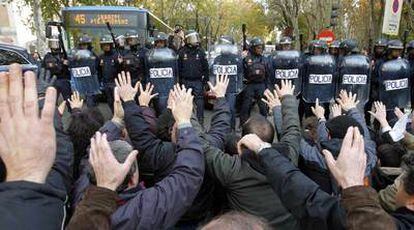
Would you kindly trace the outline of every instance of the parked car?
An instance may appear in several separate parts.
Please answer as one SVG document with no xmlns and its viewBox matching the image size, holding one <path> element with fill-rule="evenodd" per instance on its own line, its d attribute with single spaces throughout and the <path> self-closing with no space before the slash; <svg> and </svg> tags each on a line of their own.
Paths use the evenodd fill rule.
<svg viewBox="0 0 414 230">
<path fill-rule="evenodd" d="M 8 70 L 8 65 L 12 64 L 13 63 L 17 63 L 22 65 L 23 71 L 29 71 L 27 70 L 34 71 L 38 76 L 40 69 L 40 63 L 37 63 L 34 59 L 27 51 L 25 48 L 13 45 L 0 43 L 0 72 L 3 72 Z"/>
</svg>

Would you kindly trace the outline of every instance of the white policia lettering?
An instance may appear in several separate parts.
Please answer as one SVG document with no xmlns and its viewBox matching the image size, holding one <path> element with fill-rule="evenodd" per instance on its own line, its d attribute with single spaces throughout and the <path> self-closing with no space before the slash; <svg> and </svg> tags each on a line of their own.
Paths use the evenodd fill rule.
<svg viewBox="0 0 414 230">
<path fill-rule="evenodd" d="M 347 85 L 366 85 L 367 83 L 367 75 L 355 74 L 345 74 L 343 75 L 342 84 Z"/>
<path fill-rule="evenodd" d="M 213 65 L 213 74 L 216 75 L 237 75 L 238 72 L 237 65 Z"/>
<path fill-rule="evenodd" d="M 310 74 L 309 77 L 309 83 L 312 84 L 331 84 L 332 82 L 332 74 Z"/>
<path fill-rule="evenodd" d="M 408 88 L 408 78 L 403 78 L 405 79 L 395 80 L 388 80 L 383 82 L 386 91 L 390 91 L 402 89 Z"/>
<path fill-rule="evenodd" d="M 173 78 L 174 74 L 173 75 L 173 70 L 170 66 L 169 68 L 151 68 L 150 71 L 150 78 Z"/>
<path fill-rule="evenodd" d="M 82 77 L 88 77 L 92 75 L 91 72 L 90 68 L 87 66 L 85 67 L 71 68 L 71 72 L 74 78 L 75 76 L 75 78 Z"/>
<path fill-rule="evenodd" d="M 278 79 L 297 79 L 299 74 L 299 70 L 297 69 L 276 69 L 275 72 L 275 78 Z"/>
</svg>

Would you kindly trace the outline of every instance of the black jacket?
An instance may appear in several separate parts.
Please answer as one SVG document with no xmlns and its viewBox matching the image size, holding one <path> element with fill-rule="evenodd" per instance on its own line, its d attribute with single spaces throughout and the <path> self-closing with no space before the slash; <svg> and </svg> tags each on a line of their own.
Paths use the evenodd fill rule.
<svg viewBox="0 0 414 230">
<path fill-rule="evenodd" d="M 317 184 L 307 177 L 283 155 L 273 148 L 268 148 L 261 151 L 259 154 L 267 175 L 268 180 L 274 190 L 280 198 L 283 204 L 301 223 L 302 229 L 316 229 L 320 230 L 325 229 L 346 229 L 346 214 L 340 203 L 339 199 L 324 192 Z"/>
<path fill-rule="evenodd" d="M 153 134 L 148 123 L 145 120 L 143 114 L 143 107 L 138 107 L 134 101 L 123 103 L 125 114 L 125 122 L 128 133 L 133 146 L 140 152 L 138 161 L 139 165 L 140 173 L 154 173 L 154 182 L 159 182 L 170 174 L 176 161 L 177 156 L 175 153 L 176 146 L 174 143 L 162 140 Z M 211 145 L 223 150 L 225 135 L 229 133 L 230 129 L 230 119 L 229 106 L 225 98 L 217 99 L 214 106 L 214 115 L 212 116 L 211 127 L 207 134 L 207 138 Z M 206 217 L 212 205 L 214 184 L 210 177 L 205 176 L 199 192 L 193 203 L 193 204 L 181 220 L 186 220 L 199 221 Z M 193 123 L 194 127 L 197 125 Z"/>
<path fill-rule="evenodd" d="M 64 222 L 66 214 L 65 207 L 65 203 L 66 197 L 64 192 L 54 189 L 50 185 L 21 181 L 17 181 L 13 182 L 6 182 L 0 183 L 0 223 L 1 229 L 42 229 L 46 230 L 49 229 L 54 230 L 59 229 L 63 229 Z"/>
<path fill-rule="evenodd" d="M 201 47 L 193 47 L 185 46 L 179 50 L 178 55 L 178 62 L 179 74 L 180 82 L 185 81 L 201 81 L 205 83 L 209 80 L 209 67 L 205 52 Z"/>
<path fill-rule="evenodd" d="M 393 214 L 392 212 L 392 216 L 393 216 L 397 226 L 397 229 L 402 230 L 414 229 L 414 211 L 412 211 L 406 208 L 398 208 Z"/>
</svg>

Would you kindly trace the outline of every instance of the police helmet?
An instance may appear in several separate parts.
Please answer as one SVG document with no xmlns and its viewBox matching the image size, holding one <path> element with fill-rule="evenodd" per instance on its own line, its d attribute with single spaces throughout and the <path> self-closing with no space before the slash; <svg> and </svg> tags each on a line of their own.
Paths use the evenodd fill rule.
<svg viewBox="0 0 414 230">
<path fill-rule="evenodd" d="M 138 45 L 139 43 L 139 38 L 138 34 L 136 30 L 130 30 L 126 32 L 125 37 L 127 41 L 127 44 L 131 46 Z"/>
<path fill-rule="evenodd" d="M 119 35 L 115 37 L 115 40 L 117 44 L 121 47 L 124 47 L 125 45 L 125 36 L 123 35 Z"/>
<path fill-rule="evenodd" d="M 54 35 L 52 37 L 48 39 L 48 45 L 50 49 L 60 49 L 60 42 L 58 36 Z"/>
<path fill-rule="evenodd" d="M 337 40 L 334 40 L 334 42 L 333 40 L 329 46 L 329 48 L 340 48 L 340 44 L 341 42 Z"/>
<path fill-rule="evenodd" d="M 234 41 L 233 37 L 232 37 L 228 35 L 223 35 L 221 36 L 220 37 L 218 42 L 219 44 L 228 45 L 234 45 L 235 42 Z"/>
<path fill-rule="evenodd" d="M 168 40 L 168 35 L 163 32 L 159 32 L 153 39 L 154 39 L 154 42 L 158 42 L 163 41 L 167 42 Z"/>
<path fill-rule="evenodd" d="M 188 45 L 196 46 L 199 45 L 200 41 L 201 41 L 200 38 L 199 33 L 193 30 L 190 30 L 186 33 L 185 38 L 185 43 Z"/>
<path fill-rule="evenodd" d="M 407 43 L 407 50 L 409 50 L 414 49 L 414 40 L 411 40 L 411 41 Z"/>
<path fill-rule="evenodd" d="M 113 41 L 111 36 L 109 35 L 104 35 L 100 38 L 100 42 L 101 46 L 103 44 L 113 44 Z"/>
<path fill-rule="evenodd" d="M 83 35 L 79 37 L 78 44 L 78 45 L 85 44 L 91 44 L 92 42 L 92 41 L 91 37 L 87 34 L 83 34 Z"/>
<path fill-rule="evenodd" d="M 281 38 L 279 42 L 280 45 L 288 45 L 292 44 L 292 40 L 291 37 L 287 36 L 285 36 Z"/>
<path fill-rule="evenodd" d="M 325 49 L 327 45 L 325 41 L 321 40 L 315 40 L 312 42 L 312 46 L 315 48 L 320 48 Z"/>
<path fill-rule="evenodd" d="M 378 39 L 375 44 L 375 47 L 387 47 L 387 43 L 388 43 L 387 39 L 381 38 L 382 39 Z"/>
<path fill-rule="evenodd" d="M 387 48 L 390 49 L 402 49 L 404 48 L 403 43 L 399 40 L 390 40 L 388 43 L 388 44 Z"/>
<path fill-rule="evenodd" d="M 261 38 L 257 37 L 255 37 L 251 39 L 250 42 L 250 47 L 255 48 L 253 47 L 260 46 L 264 46 L 264 42 Z"/>
<path fill-rule="evenodd" d="M 343 49 L 345 52 L 345 54 L 348 54 L 352 52 L 359 52 L 358 45 L 357 41 L 354 39 L 347 39 L 342 42 L 341 41 L 340 48 Z"/>
</svg>

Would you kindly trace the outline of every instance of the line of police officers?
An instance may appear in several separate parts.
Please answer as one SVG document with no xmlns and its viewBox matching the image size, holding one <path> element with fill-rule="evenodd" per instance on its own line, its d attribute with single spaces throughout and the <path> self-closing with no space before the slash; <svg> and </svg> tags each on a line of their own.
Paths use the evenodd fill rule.
<svg viewBox="0 0 414 230">
<path fill-rule="evenodd" d="M 155 90 L 159 95 L 154 102 L 154 107 L 159 115 L 166 108 L 169 90 L 178 82 L 192 89 L 195 96 L 198 120 L 203 123 L 204 111 L 204 93 L 209 80 L 214 80 L 216 74 L 229 75 L 230 81 L 226 97 L 231 106 L 233 128 L 235 127 L 236 97 L 241 93 L 240 125 L 249 118 L 253 104 L 257 103 L 261 114 L 266 117 L 268 109 L 261 99 L 266 88 L 271 89 L 283 79 L 292 80 L 296 86 L 295 93 L 301 101 L 300 115 L 311 116 L 311 107 L 317 100 L 327 108 L 342 88 L 358 94 L 361 110 L 370 110 L 373 100 L 382 100 L 391 111 L 394 107 L 406 108 L 411 100 L 411 90 L 414 71 L 414 40 L 407 44 L 407 59 L 402 58 L 404 48 L 401 41 L 380 39 L 376 42 L 372 58 L 360 54 L 356 40 L 348 39 L 341 42 L 335 41 L 328 46 L 324 41 L 318 40 L 311 41 L 305 54 L 292 49 L 292 39 L 284 36 L 280 41 L 275 52 L 266 58 L 263 54 L 265 42 L 259 37 L 251 38 L 247 54 L 241 55 L 238 47 L 231 36 L 221 36 L 213 50 L 217 55 L 209 65 L 205 52 L 200 45 L 200 38 L 198 32 L 190 30 L 185 34 L 183 47 L 174 50 L 169 47 L 169 37 L 160 31 L 154 38 L 154 44 L 151 48 L 140 43 L 141 39 L 136 31 L 130 31 L 116 38 L 117 50 L 111 36 L 105 35 L 100 40 L 102 53 L 99 57 L 93 52 L 92 40 L 86 33 L 78 39 L 77 47 L 66 60 L 63 55 L 57 36 L 49 39 L 50 52 L 43 58 L 43 65 L 47 74 L 58 77 L 54 85 L 66 101 L 70 97 L 72 87 L 86 96 L 87 106 L 96 106 L 96 96 L 102 88 L 112 110 L 114 81 L 120 71 L 130 72 L 133 84 L 140 81 L 145 84 L 149 82 L 155 85 Z"/>
</svg>

